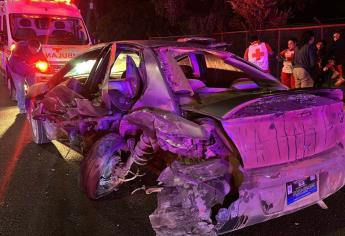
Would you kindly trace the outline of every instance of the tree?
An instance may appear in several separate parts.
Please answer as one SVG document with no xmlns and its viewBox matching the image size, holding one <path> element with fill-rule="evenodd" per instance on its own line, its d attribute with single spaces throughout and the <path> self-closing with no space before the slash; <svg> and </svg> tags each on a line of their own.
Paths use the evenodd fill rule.
<svg viewBox="0 0 345 236">
<path fill-rule="evenodd" d="M 128 39 L 146 39 L 152 36 L 160 36 L 169 34 L 170 26 L 161 17 L 156 15 L 151 0 L 141 0 L 140 4 L 135 0 L 119 0 L 113 1 L 107 0 L 103 0 L 102 4 L 98 4 L 100 17 L 97 23 L 97 34 L 101 41 L 121 40 Z"/>
<path fill-rule="evenodd" d="M 170 25 L 180 30 L 182 34 L 203 34 L 217 32 L 226 30 L 229 21 L 231 16 L 230 11 L 230 6 L 223 0 L 151 0 L 155 7 L 155 11 L 157 15 L 163 17 L 168 21 Z"/>
<path fill-rule="evenodd" d="M 277 0 L 229 0 L 228 2 L 230 3 L 235 14 L 242 18 L 247 29 L 253 31 L 260 29 L 271 27 L 277 27 L 286 24 L 288 18 L 292 16 L 292 8 L 282 8 L 281 1 Z"/>
</svg>

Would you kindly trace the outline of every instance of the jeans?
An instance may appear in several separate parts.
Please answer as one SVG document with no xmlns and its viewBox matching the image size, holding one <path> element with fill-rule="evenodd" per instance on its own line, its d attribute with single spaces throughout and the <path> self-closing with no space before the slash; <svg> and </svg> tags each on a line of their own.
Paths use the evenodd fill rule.
<svg viewBox="0 0 345 236">
<path fill-rule="evenodd" d="M 25 80 L 29 86 L 33 85 L 35 81 L 35 78 L 33 73 L 26 76 L 23 76 L 13 72 L 10 72 L 12 77 L 13 83 L 15 87 L 16 92 L 17 104 L 18 108 L 22 111 L 25 111 L 25 90 L 24 88 Z"/>
<path fill-rule="evenodd" d="M 293 75 L 295 78 L 295 88 L 304 88 L 313 87 L 314 83 L 314 81 L 309 72 L 303 68 L 294 68 L 293 71 Z"/>
</svg>

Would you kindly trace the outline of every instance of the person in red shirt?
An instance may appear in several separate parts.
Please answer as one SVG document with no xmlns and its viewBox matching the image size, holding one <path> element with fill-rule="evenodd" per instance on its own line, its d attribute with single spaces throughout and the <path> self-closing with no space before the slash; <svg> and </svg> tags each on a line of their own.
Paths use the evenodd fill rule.
<svg viewBox="0 0 345 236">
<path fill-rule="evenodd" d="M 269 56 L 272 56 L 274 53 L 272 49 L 268 43 L 262 42 L 260 41 L 259 36 L 255 35 L 250 37 L 250 45 L 246 50 L 244 55 L 244 59 L 254 64 L 260 68 L 265 72 L 268 73 L 270 72 L 269 63 Z"/>
<path fill-rule="evenodd" d="M 294 50 L 296 45 L 296 41 L 298 40 L 292 38 L 288 40 L 288 48 L 280 52 L 280 56 L 283 60 L 283 67 L 281 73 L 281 82 L 288 87 L 292 89 L 295 88 L 295 80 L 293 76 L 293 64 L 292 64 L 294 57 Z"/>
</svg>

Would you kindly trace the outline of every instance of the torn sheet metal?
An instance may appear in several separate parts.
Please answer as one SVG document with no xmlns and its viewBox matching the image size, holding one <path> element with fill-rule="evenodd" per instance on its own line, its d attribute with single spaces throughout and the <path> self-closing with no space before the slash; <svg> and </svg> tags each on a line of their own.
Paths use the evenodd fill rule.
<svg viewBox="0 0 345 236">
<path fill-rule="evenodd" d="M 149 107 L 153 107 L 159 109 L 172 112 L 177 113 L 179 112 L 179 108 L 175 101 L 174 97 L 170 89 L 161 72 L 161 68 L 158 66 L 156 57 L 153 51 L 148 49 L 144 49 L 143 52 L 145 60 L 146 84 L 145 92 L 140 98 L 133 106 L 132 110 L 141 109 Z"/>
<path fill-rule="evenodd" d="M 215 222 L 211 220 L 211 208 L 217 204 L 222 204 L 225 196 L 230 191 L 228 179 L 224 179 L 228 167 L 220 160 L 214 160 L 196 165 L 187 166 L 176 162 L 170 167 L 163 171 L 159 178 L 164 188 L 158 195 L 158 206 L 154 213 L 150 215 L 151 224 L 158 235 L 212 235 L 223 234 L 294 212 L 306 207 L 317 203 L 336 192 L 345 185 L 345 150 L 340 145 L 313 158 L 290 164 L 250 170 L 242 170 L 245 176 L 245 181 L 240 187 L 238 200 L 233 201 L 228 208 L 221 208 L 215 217 Z M 316 191 L 299 199 L 290 204 L 287 199 L 290 190 L 287 183 L 303 180 L 311 176 L 315 176 L 316 186 Z"/>
<path fill-rule="evenodd" d="M 218 159 L 195 165 L 185 165 L 175 162 L 169 167 L 163 171 L 158 180 L 163 183 L 164 189 L 158 195 L 158 206 L 154 213 L 150 214 L 150 219 L 152 226 L 158 235 L 216 235 L 216 231 L 211 219 L 211 208 L 217 204 L 222 203 L 225 195 L 230 192 L 229 180 L 224 179 L 228 168 L 227 163 Z"/>
<path fill-rule="evenodd" d="M 78 114 L 91 117 L 101 117 L 109 115 L 110 111 L 106 109 L 101 106 L 101 104 L 97 104 L 99 105 L 93 103 L 87 99 L 80 99 L 76 98 L 75 101 Z"/>
<path fill-rule="evenodd" d="M 176 64 L 176 60 L 172 52 L 168 49 L 161 49 L 159 54 L 158 54 L 160 59 L 160 63 L 162 63 L 162 68 L 164 68 L 163 72 L 167 81 L 168 82 L 170 87 L 173 91 L 174 93 L 183 94 L 188 94 L 191 96 L 195 95 L 194 94 L 193 90 L 185 76 L 180 66 L 174 65 Z"/>
<path fill-rule="evenodd" d="M 28 98 L 35 98 L 48 92 L 49 89 L 47 83 L 45 82 L 40 82 L 32 85 L 28 88 L 27 95 Z"/>
<path fill-rule="evenodd" d="M 126 123 L 134 124 L 140 127 L 140 129 L 145 130 L 156 138 L 160 147 L 164 150 L 183 155 L 187 157 L 199 158 L 203 157 L 203 148 L 202 141 L 206 141 L 208 139 L 206 131 L 199 125 L 176 115 L 172 113 L 168 113 L 163 111 L 155 111 L 144 109 L 145 110 L 136 111 L 124 117 L 124 120 L 130 121 L 120 124 L 120 133 L 126 133 L 127 128 Z"/>
<path fill-rule="evenodd" d="M 130 123 L 135 124 L 147 130 L 151 130 L 154 132 L 161 132 L 168 133 L 172 135 L 202 139 L 207 139 L 205 130 L 199 125 L 195 123 L 177 115 L 173 113 L 158 110 L 148 109 L 144 109 L 135 111 L 123 117 L 124 120 L 128 120 Z M 126 129 L 126 127 L 122 126 L 121 129 Z M 120 134 L 124 132 L 120 130 Z"/>
<path fill-rule="evenodd" d="M 134 129 L 139 129 L 148 132 L 152 136 L 156 138 L 160 148 L 166 151 L 186 157 L 195 158 L 199 158 L 224 157 L 229 156 L 229 150 L 217 133 L 216 130 L 216 124 L 210 120 L 206 119 L 199 119 L 200 124 L 190 121 L 171 113 L 155 110 L 145 109 L 143 110 L 136 111 L 125 116 L 120 125 L 120 134 L 123 136 L 130 133 L 136 133 Z"/>
</svg>

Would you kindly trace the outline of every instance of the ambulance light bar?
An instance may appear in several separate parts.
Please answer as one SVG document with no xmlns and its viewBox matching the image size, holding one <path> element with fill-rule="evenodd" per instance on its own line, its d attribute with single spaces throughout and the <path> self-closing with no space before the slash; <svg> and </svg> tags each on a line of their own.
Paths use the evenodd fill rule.
<svg viewBox="0 0 345 236">
<path fill-rule="evenodd" d="M 72 0 L 29 0 L 32 2 L 49 2 L 62 3 L 69 4 L 67 5 L 71 4 Z"/>
</svg>

